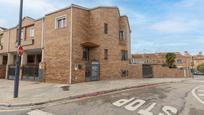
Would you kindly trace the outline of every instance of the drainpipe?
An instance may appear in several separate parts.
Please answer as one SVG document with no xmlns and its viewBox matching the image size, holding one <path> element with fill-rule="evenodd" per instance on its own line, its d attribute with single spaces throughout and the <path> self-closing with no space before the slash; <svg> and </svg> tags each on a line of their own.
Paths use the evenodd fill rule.
<svg viewBox="0 0 204 115">
<path fill-rule="evenodd" d="M 44 57 L 44 28 L 45 30 L 44 25 L 45 27 L 44 23 L 44 19 L 45 19 L 43 16 L 42 21 L 41 33 L 42 31 L 41 36 L 41 48 L 42 52 L 41 57 L 41 63 L 39 67 L 39 69 L 40 75 L 39 73 L 40 77 L 40 80 L 43 81 L 44 81 L 44 74 L 45 70 Z"/>
<path fill-rule="evenodd" d="M 42 54 L 41 58 L 42 56 L 41 62 L 44 62 L 44 16 L 42 20 L 42 24 L 41 33 L 42 31 L 41 36 L 41 44 Z"/>
<path fill-rule="evenodd" d="M 9 54 L 10 40 L 10 32 L 11 30 L 9 28 L 8 32 L 9 30 L 9 35 L 7 43 L 7 58 L 6 71 L 6 75 L 5 79 L 8 79 L 8 75 L 9 65 L 8 61 L 9 63 Z"/>
<path fill-rule="evenodd" d="M 71 17 L 70 24 L 71 22 L 70 27 L 70 39 L 69 37 L 70 41 L 70 50 L 69 48 L 70 52 L 70 61 L 69 59 L 70 63 L 70 67 L 69 78 L 69 84 L 73 83 L 72 82 L 71 79 L 72 81 L 72 36 L 73 38 L 72 31 L 73 33 L 72 28 L 73 24 L 72 20 L 73 16 L 72 12 L 74 12 L 72 10 L 73 6 L 71 6 Z"/>
</svg>

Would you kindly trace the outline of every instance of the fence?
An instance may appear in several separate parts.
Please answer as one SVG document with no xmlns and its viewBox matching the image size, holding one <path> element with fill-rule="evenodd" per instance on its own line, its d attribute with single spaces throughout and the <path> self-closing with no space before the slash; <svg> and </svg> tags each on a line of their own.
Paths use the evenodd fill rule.
<svg viewBox="0 0 204 115">
<path fill-rule="evenodd" d="M 37 65 L 24 65 L 22 68 L 22 77 L 23 75 L 22 79 L 25 80 L 39 80 L 39 75 L 38 74 L 39 70 L 39 66 Z"/>
</svg>

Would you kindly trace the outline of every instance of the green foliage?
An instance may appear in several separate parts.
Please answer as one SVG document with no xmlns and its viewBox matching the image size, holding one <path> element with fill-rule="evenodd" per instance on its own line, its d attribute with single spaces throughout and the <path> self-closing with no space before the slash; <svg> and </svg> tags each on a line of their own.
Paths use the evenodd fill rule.
<svg viewBox="0 0 204 115">
<path fill-rule="evenodd" d="M 197 67 L 197 70 L 200 72 L 204 72 L 204 63 L 201 63 L 203 64 L 199 64 Z"/>
<path fill-rule="evenodd" d="M 176 68 L 175 62 L 176 56 L 176 54 L 174 53 L 167 53 L 166 56 L 166 65 L 170 68 Z"/>
</svg>

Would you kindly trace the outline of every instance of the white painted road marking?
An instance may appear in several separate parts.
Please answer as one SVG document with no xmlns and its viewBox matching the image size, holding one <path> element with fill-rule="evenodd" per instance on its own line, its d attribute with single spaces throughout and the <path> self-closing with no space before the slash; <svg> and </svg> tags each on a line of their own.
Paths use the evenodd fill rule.
<svg viewBox="0 0 204 115">
<path fill-rule="evenodd" d="M 157 105 L 156 103 L 152 103 L 148 108 L 144 109 L 137 110 L 139 109 L 139 108 L 143 106 L 146 102 L 145 100 L 137 99 L 136 100 L 133 96 L 133 98 L 127 99 L 121 99 L 113 103 L 112 104 L 118 107 L 124 106 L 124 108 L 130 111 L 134 111 L 138 110 L 138 113 L 142 115 L 156 115 L 152 113 L 151 110 L 153 110 L 153 108 Z M 171 106 L 164 106 L 160 109 L 162 109 L 160 113 L 157 114 L 160 115 L 170 115 L 177 114 L 178 110 L 177 112 L 177 109 Z"/>
<path fill-rule="evenodd" d="M 28 111 L 27 115 L 54 115 L 54 114 L 46 112 L 39 110 L 34 110 L 29 112 Z"/>
<path fill-rule="evenodd" d="M 199 97 L 200 93 L 198 91 L 196 94 L 196 91 L 202 88 L 204 88 L 204 85 L 200 85 L 202 86 L 199 86 L 193 89 L 192 92 L 193 96 L 201 103 L 204 104 L 204 101 Z M 198 93 L 198 94 L 197 95 L 197 93 Z"/>
<path fill-rule="evenodd" d="M 137 112 L 140 113 L 142 115 L 153 115 L 152 111 L 151 113 L 150 111 L 155 107 L 156 103 L 151 104 L 147 109 L 142 109 Z"/>
<path fill-rule="evenodd" d="M 204 92 L 204 90 L 198 90 L 198 92 Z"/>
<path fill-rule="evenodd" d="M 164 106 L 162 109 L 164 113 L 159 113 L 159 115 L 171 115 L 170 111 L 171 112 L 175 114 L 177 113 L 177 109 L 173 107 L 169 106 Z M 167 114 L 164 114 L 165 113 Z"/>
<path fill-rule="evenodd" d="M 136 110 L 146 102 L 143 100 L 138 99 L 125 106 L 126 109 L 131 111 L 135 111 Z"/>
<path fill-rule="evenodd" d="M 198 94 L 198 96 L 203 97 L 204 95 L 204 94 Z"/>
</svg>

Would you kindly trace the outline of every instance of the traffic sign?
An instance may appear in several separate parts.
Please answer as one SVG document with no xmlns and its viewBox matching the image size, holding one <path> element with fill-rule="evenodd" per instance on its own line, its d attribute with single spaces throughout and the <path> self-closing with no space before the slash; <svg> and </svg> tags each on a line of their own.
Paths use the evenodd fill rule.
<svg viewBox="0 0 204 115">
<path fill-rule="evenodd" d="M 24 51 L 23 47 L 22 46 L 18 46 L 17 52 L 19 56 L 22 56 Z"/>
</svg>

